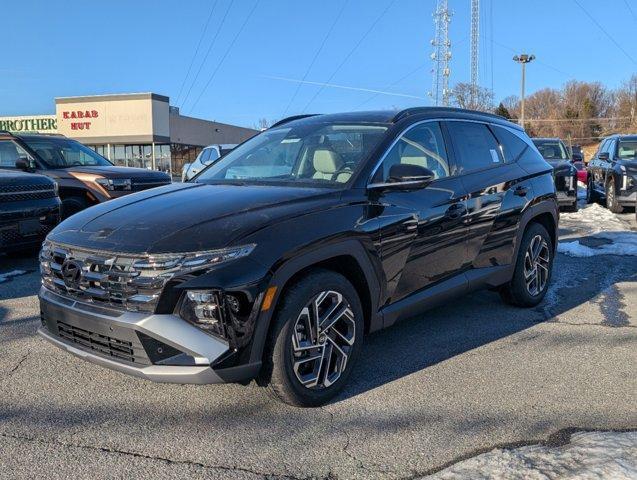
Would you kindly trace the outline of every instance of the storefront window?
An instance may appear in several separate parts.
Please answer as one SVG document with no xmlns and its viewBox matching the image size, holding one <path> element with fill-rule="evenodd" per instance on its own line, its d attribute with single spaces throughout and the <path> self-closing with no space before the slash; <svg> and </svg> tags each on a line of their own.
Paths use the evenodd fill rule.
<svg viewBox="0 0 637 480">
<path fill-rule="evenodd" d="M 155 145 L 155 159 L 156 169 L 167 173 L 172 174 L 171 169 L 171 150 L 170 145 Z"/>
</svg>

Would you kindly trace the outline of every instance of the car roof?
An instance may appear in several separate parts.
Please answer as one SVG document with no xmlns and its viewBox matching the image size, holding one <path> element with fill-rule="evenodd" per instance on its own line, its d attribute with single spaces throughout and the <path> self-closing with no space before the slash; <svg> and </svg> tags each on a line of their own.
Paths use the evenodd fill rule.
<svg viewBox="0 0 637 480">
<path fill-rule="evenodd" d="M 364 123 L 394 124 L 409 117 L 414 117 L 419 120 L 430 119 L 457 119 L 478 120 L 505 125 L 521 130 L 520 126 L 507 120 L 503 117 L 493 114 L 457 108 L 443 107 L 415 107 L 399 111 L 395 110 L 382 110 L 319 114 L 298 115 L 286 118 L 274 124 L 271 128 L 294 122 L 295 124 L 312 123 L 339 123 L 343 122 Z"/>
</svg>

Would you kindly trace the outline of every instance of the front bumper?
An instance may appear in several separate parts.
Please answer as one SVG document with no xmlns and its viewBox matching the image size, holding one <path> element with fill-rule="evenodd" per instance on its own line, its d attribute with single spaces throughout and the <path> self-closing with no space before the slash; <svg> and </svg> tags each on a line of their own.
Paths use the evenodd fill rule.
<svg viewBox="0 0 637 480">
<path fill-rule="evenodd" d="M 637 191 L 630 192 L 624 191 L 620 191 L 617 200 L 619 204 L 624 206 L 631 207 L 637 207 Z"/>
<path fill-rule="evenodd" d="M 230 350 L 227 342 L 204 333 L 175 315 L 115 311 L 80 303 L 42 288 L 39 295 L 40 300 L 42 327 L 37 331 L 40 335 L 53 344 L 85 360 L 120 372 L 157 382 L 188 384 L 201 384 L 222 383 L 226 381 L 210 366 Z M 152 348 L 181 352 L 178 357 L 158 359 L 158 351 L 151 351 Z M 176 358 L 189 365 L 172 364 Z"/>
</svg>

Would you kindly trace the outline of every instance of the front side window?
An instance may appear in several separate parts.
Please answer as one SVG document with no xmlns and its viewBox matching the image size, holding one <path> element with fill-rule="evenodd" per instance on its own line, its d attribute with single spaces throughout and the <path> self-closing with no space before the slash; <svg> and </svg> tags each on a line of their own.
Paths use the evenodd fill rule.
<svg viewBox="0 0 637 480">
<path fill-rule="evenodd" d="M 27 152 L 11 140 L 0 140 L 0 168 L 16 168 L 16 161 L 22 159 L 30 163 L 31 161 L 30 157 Z"/>
<path fill-rule="evenodd" d="M 460 173 L 465 173 L 471 171 L 482 169 L 504 164 L 504 159 L 496 139 L 485 124 L 472 122 L 454 122 L 447 122 L 448 129 L 454 146 L 454 152 L 456 153 L 458 166 Z"/>
<path fill-rule="evenodd" d="M 211 149 L 207 148 L 204 148 L 200 153 L 195 161 L 200 163 L 204 165 L 208 162 L 210 157 Z"/>
<path fill-rule="evenodd" d="M 64 138 L 52 137 L 36 137 L 31 138 L 23 138 L 23 140 L 45 163 L 48 168 L 66 168 L 76 166 L 108 166 L 112 165 L 109 161 L 91 149 L 76 141 Z"/>
<path fill-rule="evenodd" d="M 625 141 L 619 141 L 618 156 L 621 159 L 637 159 L 637 140 L 625 140 Z"/>
<path fill-rule="evenodd" d="M 377 145 L 383 137 L 388 128 L 379 125 L 345 124 L 332 124 L 308 122 L 302 122 L 295 125 L 285 126 L 264 131 L 230 152 L 200 174 L 195 181 L 210 183 L 224 183 L 240 181 L 244 183 L 279 183 L 318 186 L 336 186 L 347 183 L 354 173 Z"/>
<path fill-rule="evenodd" d="M 411 128 L 400 137 L 388 152 L 373 178 L 371 183 L 384 183 L 388 181 L 391 167 L 396 164 L 404 164 L 417 165 L 431 170 L 434 174 L 434 179 L 450 176 L 450 169 L 445 145 L 439 123 L 435 122 L 427 122 Z"/>
</svg>

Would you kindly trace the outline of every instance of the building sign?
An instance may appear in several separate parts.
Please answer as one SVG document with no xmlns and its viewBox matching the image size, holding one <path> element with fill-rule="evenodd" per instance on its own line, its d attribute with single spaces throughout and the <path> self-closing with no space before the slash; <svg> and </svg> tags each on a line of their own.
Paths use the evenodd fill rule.
<svg viewBox="0 0 637 480">
<path fill-rule="evenodd" d="M 37 133 L 57 133 L 57 120 L 55 115 L 47 115 L 45 116 L 28 116 L 6 117 L 0 117 L 0 130 L 6 130 L 12 132 L 17 132 L 24 133 L 28 132 Z"/>
<path fill-rule="evenodd" d="M 62 111 L 62 118 L 66 120 L 78 120 L 76 121 L 70 121 L 70 130 L 90 130 L 91 124 L 92 124 L 91 119 L 100 117 L 98 111 L 93 109 L 94 110 L 80 110 Z"/>
</svg>

